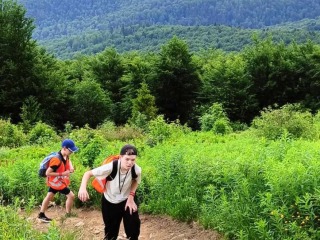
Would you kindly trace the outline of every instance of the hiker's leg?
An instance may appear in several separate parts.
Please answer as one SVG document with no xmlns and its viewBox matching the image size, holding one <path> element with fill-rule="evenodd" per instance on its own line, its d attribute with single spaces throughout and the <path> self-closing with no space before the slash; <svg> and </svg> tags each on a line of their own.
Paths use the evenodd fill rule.
<svg viewBox="0 0 320 240">
<path fill-rule="evenodd" d="M 113 204 L 109 202 L 105 199 L 104 195 L 102 195 L 102 201 L 101 199 L 102 207 L 102 215 L 105 226 L 105 235 L 104 240 L 116 240 L 118 236 L 119 232 L 120 224 L 122 219 L 122 215 L 124 207 L 125 206 L 123 203 L 117 204 Z"/>
<path fill-rule="evenodd" d="M 73 192 L 68 188 L 65 188 L 59 192 L 67 196 L 66 205 L 66 212 L 67 214 L 71 213 L 71 209 L 73 205 L 74 199 L 75 197 Z"/>
<path fill-rule="evenodd" d="M 50 188 L 46 196 L 43 200 L 41 207 L 40 212 L 44 213 L 47 209 L 50 201 L 53 200 L 53 199 L 55 195 L 55 193 L 50 191 Z"/>
<path fill-rule="evenodd" d="M 134 212 L 133 211 L 131 216 L 130 211 L 128 207 L 126 211 L 125 211 L 123 219 L 125 232 L 127 236 L 128 239 L 133 240 L 138 240 L 138 238 L 140 234 L 140 228 L 141 222 L 139 216 L 138 211 Z"/>
<path fill-rule="evenodd" d="M 67 196 L 66 194 L 67 198 L 66 203 L 66 213 L 71 213 L 71 209 L 73 205 L 74 199 L 75 197 L 73 192 L 71 190 L 70 192 Z"/>
</svg>

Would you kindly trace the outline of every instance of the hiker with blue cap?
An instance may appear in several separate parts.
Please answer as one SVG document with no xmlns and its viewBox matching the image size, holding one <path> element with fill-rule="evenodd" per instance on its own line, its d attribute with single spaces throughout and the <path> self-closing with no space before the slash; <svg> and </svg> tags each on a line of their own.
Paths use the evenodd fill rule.
<svg viewBox="0 0 320 240">
<path fill-rule="evenodd" d="M 48 166 L 45 172 L 46 181 L 48 188 L 49 186 L 48 192 L 42 203 L 42 204 L 38 218 L 41 222 L 49 223 L 52 219 L 48 218 L 45 214 L 49 204 L 53 199 L 57 192 L 66 196 L 66 216 L 70 216 L 73 203 L 75 197 L 73 192 L 69 189 L 70 179 L 70 174 L 74 172 L 74 168 L 73 167 L 70 159 L 70 155 L 78 150 L 74 142 L 70 139 L 65 139 L 61 145 L 61 150 L 55 154 L 53 154 L 49 161 Z"/>
</svg>

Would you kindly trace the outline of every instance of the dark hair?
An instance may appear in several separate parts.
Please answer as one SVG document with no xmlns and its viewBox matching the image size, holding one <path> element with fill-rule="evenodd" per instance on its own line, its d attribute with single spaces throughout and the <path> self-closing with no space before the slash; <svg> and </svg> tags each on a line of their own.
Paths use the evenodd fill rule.
<svg viewBox="0 0 320 240">
<path fill-rule="evenodd" d="M 135 146 L 128 144 L 126 145 L 121 148 L 120 155 L 137 155 L 137 150 Z"/>
</svg>

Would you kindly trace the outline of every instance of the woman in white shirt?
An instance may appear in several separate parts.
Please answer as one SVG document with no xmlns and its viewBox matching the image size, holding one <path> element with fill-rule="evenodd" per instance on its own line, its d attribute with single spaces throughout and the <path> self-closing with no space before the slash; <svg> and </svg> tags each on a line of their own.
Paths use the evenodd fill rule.
<svg viewBox="0 0 320 240">
<path fill-rule="evenodd" d="M 105 240 L 116 240 L 118 236 L 121 222 L 123 220 L 125 231 L 128 239 L 133 240 L 138 240 L 140 232 L 140 220 L 138 212 L 138 208 L 134 200 L 135 193 L 137 189 L 138 185 L 141 181 L 141 168 L 135 163 L 137 155 L 137 149 L 132 145 L 127 144 L 121 148 L 119 160 L 115 163 L 111 162 L 94 169 L 88 171 L 84 173 L 78 194 L 78 196 L 81 201 L 85 201 L 89 199 L 89 195 L 86 188 L 89 179 L 93 176 L 99 179 L 103 179 L 109 176 L 112 172 L 114 166 L 117 167 L 117 173 L 112 181 L 108 180 L 106 183 L 106 189 L 102 196 L 102 214 L 105 227 Z"/>
</svg>

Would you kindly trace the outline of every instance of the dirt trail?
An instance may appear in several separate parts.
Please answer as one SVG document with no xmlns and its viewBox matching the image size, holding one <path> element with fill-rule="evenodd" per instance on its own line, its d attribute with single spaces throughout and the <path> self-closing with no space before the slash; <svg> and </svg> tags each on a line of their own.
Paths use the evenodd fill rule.
<svg viewBox="0 0 320 240">
<path fill-rule="evenodd" d="M 140 215 L 141 221 L 141 231 L 139 240 L 222 240 L 223 238 L 217 233 L 213 231 L 205 230 L 196 223 L 189 224 L 176 221 L 168 217 L 157 216 L 142 214 Z M 64 209 L 59 206 L 55 206 L 48 209 L 46 213 L 47 216 L 54 219 L 56 224 L 61 230 L 63 232 L 71 231 L 77 233 L 79 237 L 78 240 L 103 240 L 103 229 L 104 227 L 100 211 L 91 209 L 73 209 L 73 216 L 68 218 L 64 218 Z M 37 220 L 38 211 L 34 211 L 30 215 L 26 216 L 27 220 L 32 224 L 34 228 L 42 232 L 46 232 L 50 224 L 42 223 Z M 126 239 L 123 228 L 121 223 L 121 227 L 118 240 Z"/>
</svg>

